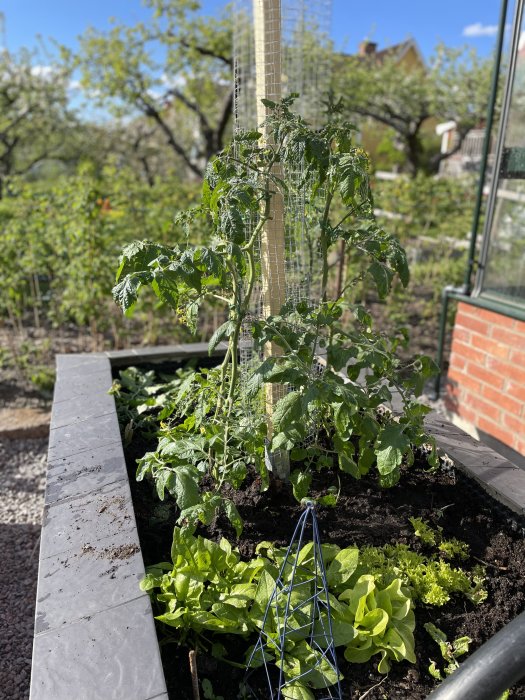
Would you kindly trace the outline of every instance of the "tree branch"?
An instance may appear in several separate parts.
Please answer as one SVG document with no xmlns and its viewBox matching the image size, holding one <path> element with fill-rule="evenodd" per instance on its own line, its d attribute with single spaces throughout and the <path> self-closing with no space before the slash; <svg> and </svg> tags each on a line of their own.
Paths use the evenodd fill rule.
<svg viewBox="0 0 525 700">
<path fill-rule="evenodd" d="M 196 51 L 201 55 L 210 57 L 221 61 L 230 67 L 233 67 L 233 61 L 231 57 L 228 57 L 218 53 L 208 48 L 201 46 L 192 44 L 184 39 L 180 39 L 180 42 L 183 47 L 188 49 L 192 49 Z"/>
<path fill-rule="evenodd" d="M 167 95 L 171 95 L 177 99 L 189 109 L 197 115 L 206 146 L 206 153 L 212 153 L 214 150 L 214 133 L 205 114 L 203 113 L 198 104 L 188 99 L 183 93 L 176 89 L 168 91 Z"/>
<path fill-rule="evenodd" d="M 223 107 L 216 131 L 216 147 L 217 151 L 222 150 L 223 146 L 224 134 L 229 120 L 233 112 L 233 107 L 234 91 L 232 88 L 223 103 Z"/>
<path fill-rule="evenodd" d="M 466 137 L 470 131 L 470 128 L 466 129 L 458 129 L 458 140 L 455 146 L 449 151 L 445 153 L 440 152 L 436 154 L 430 159 L 430 163 L 431 167 L 437 171 L 441 162 L 447 159 L 455 154 L 461 150 L 464 141 Z"/>
<path fill-rule="evenodd" d="M 172 131 L 159 112 L 143 95 L 136 97 L 137 105 L 145 115 L 155 121 L 166 137 L 168 143 L 171 147 L 181 158 L 194 175 L 200 179 L 203 177 L 203 172 L 189 157 L 186 151 L 176 139 Z"/>
</svg>

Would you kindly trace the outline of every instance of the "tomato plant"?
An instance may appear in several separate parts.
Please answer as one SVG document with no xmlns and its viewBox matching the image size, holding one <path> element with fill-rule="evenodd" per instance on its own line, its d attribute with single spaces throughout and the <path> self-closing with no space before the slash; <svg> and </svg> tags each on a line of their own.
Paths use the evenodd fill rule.
<svg viewBox="0 0 525 700">
<path fill-rule="evenodd" d="M 210 351 L 223 339 L 228 345 L 221 367 L 192 375 L 183 383 L 170 410 L 156 450 L 145 455 L 139 464 L 138 477 L 153 476 L 161 498 L 167 489 L 176 499 L 181 510 L 179 524 L 209 523 L 219 509 L 223 509 L 239 533 L 243 525 L 232 501 L 223 494 L 224 483 L 240 488 L 250 467 L 257 469 L 265 487 L 268 483 L 265 443 L 269 440 L 269 451 L 287 450 L 295 466 L 290 477 L 298 500 L 307 495 L 313 470 L 335 464 L 358 479 L 375 466 L 384 487 L 397 483 L 402 462 L 412 463 L 412 447 L 428 440 L 422 427 L 427 408 L 413 400 L 434 368 L 432 362 L 423 356 L 403 365 L 394 354 L 402 338 L 385 336 L 372 329 L 371 316 L 352 298 L 364 278 L 371 279 L 380 297 L 386 297 L 396 274 L 405 286 L 409 278 L 406 256 L 397 239 L 383 230 L 374 219 L 367 155 L 352 142 L 353 126 L 339 119 L 335 106 L 325 127 L 316 131 L 292 110 L 293 97 L 270 105 L 271 112 L 265 124 L 268 140 L 262 145 L 259 132 L 242 132 L 207 167 L 201 204 L 179 215 L 177 224 L 187 230 L 205 220 L 213 229 L 210 245 L 169 245 L 142 240 L 128 245 L 122 253 L 113 295 L 125 312 L 132 312 L 142 288 L 148 287 L 185 322 L 195 329 L 200 306 L 211 298 L 227 305 L 228 319 L 210 339 Z M 239 350 L 242 326 L 251 316 L 251 300 L 261 270 L 256 251 L 261 231 L 271 215 L 271 201 L 276 192 L 286 195 L 293 183 L 290 173 L 304 171 L 301 186 L 310 208 L 311 234 L 321 257 L 318 303 L 286 302 L 278 315 L 252 320 L 249 325 L 257 350 L 273 344 L 280 352 L 255 362 L 246 381 L 240 381 Z M 364 260 L 359 273 L 347 279 L 338 298 L 330 298 L 330 251 L 342 240 Z M 274 409 L 270 425 L 258 407 L 264 385 L 275 383 L 289 387 Z M 391 401 L 395 393 L 402 407 L 401 413 L 377 412 L 380 406 Z M 342 324 L 343 309 L 351 310 L 352 323 Z M 202 489 L 203 477 L 212 478 L 213 488 Z M 320 373 L 318 357 L 322 350 L 325 365 Z M 246 221 L 257 221 L 247 235 Z M 329 493 L 324 502 L 333 504 L 335 496 Z M 307 450 L 304 438 L 314 435 Z"/>
</svg>

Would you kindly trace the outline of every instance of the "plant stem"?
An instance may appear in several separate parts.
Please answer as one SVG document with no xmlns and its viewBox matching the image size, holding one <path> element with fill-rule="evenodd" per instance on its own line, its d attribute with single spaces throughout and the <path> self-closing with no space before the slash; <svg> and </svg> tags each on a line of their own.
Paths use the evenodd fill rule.
<svg viewBox="0 0 525 700">
<path fill-rule="evenodd" d="M 330 208 L 334 193 L 333 189 L 328 192 L 322 218 L 320 224 L 321 233 L 320 236 L 320 243 L 322 259 L 322 273 L 321 296 L 321 301 L 326 303 L 327 297 L 327 287 L 329 267 L 328 264 L 328 246 L 329 242 L 328 238 L 327 229 L 329 218 Z"/>
<path fill-rule="evenodd" d="M 189 650 L 189 660 L 190 670 L 192 682 L 192 686 L 193 696 L 194 700 L 200 700 L 199 684 L 198 679 L 198 672 L 197 668 L 196 651 L 194 650 Z"/>
</svg>

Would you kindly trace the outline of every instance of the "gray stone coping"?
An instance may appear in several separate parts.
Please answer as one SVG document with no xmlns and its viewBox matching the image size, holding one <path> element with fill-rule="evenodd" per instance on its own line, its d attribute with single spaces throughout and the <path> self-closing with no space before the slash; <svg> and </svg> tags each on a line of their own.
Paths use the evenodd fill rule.
<svg viewBox="0 0 525 700">
<path fill-rule="evenodd" d="M 112 384 L 111 359 L 103 355 L 62 355 L 57 357 L 57 373 L 50 429 L 46 491 L 41 538 L 30 700 L 147 700 L 166 696 L 166 687 L 149 596 L 139 590 L 139 581 L 144 575 L 144 565 L 139 543 L 114 399 L 106 393 Z"/>
<path fill-rule="evenodd" d="M 426 418 L 425 422 L 428 432 L 435 437 L 438 448 L 450 458 L 456 468 L 474 480 L 490 495 L 519 516 L 525 516 L 525 471 L 485 444 L 475 439 L 460 428 L 453 424 L 436 411 L 432 411 Z"/>
<path fill-rule="evenodd" d="M 30 700 L 150 700 L 167 697 L 166 688 L 149 597 L 138 585 L 145 572 L 136 525 L 114 400 L 107 392 L 112 382 L 111 366 L 182 360 L 197 356 L 207 357 L 207 345 L 199 343 L 83 355 L 57 355 L 57 378 L 51 419 L 44 515 L 41 538 Z M 439 448 L 451 458 L 457 467 L 474 479 L 495 498 L 520 515 L 525 514 L 525 472 L 433 411 L 427 418 L 428 431 L 435 436 Z M 222 343 L 213 354 L 220 356 L 226 349 Z"/>
<path fill-rule="evenodd" d="M 168 699 L 149 595 L 140 591 L 139 583 L 145 572 L 136 525 L 114 398 L 107 393 L 112 383 L 112 366 L 183 360 L 208 355 L 207 344 L 191 344 L 89 354 L 58 355 L 56 380 L 50 428 L 46 489 L 40 548 L 30 700 L 141 700 Z M 218 357 L 224 354 L 226 345 L 222 344 L 212 353 Z"/>
</svg>

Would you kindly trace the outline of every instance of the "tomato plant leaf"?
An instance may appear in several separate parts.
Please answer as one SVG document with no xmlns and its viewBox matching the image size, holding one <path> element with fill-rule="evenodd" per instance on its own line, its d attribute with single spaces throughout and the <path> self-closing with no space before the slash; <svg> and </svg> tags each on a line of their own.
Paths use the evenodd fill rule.
<svg viewBox="0 0 525 700">
<path fill-rule="evenodd" d="M 403 431 L 403 427 L 397 423 L 393 423 L 384 427 L 380 432 L 376 441 L 376 451 L 378 472 L 383 476 L 386 476 L 395 470 L 401 463 L 404 455 L 410 445 L 410 441 Z"/>
</svg>

